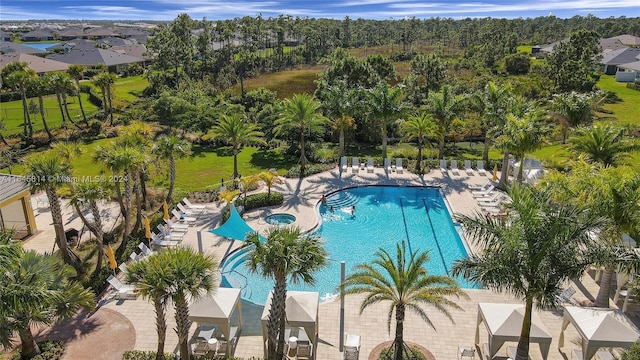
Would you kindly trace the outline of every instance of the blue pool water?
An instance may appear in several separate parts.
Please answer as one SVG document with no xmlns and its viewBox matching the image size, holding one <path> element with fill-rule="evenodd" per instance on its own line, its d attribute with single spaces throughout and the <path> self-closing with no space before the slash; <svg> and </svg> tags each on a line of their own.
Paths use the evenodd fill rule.
<svg viewBox="0 0 640 360">
<path fill-rule="evenodd" d="M 330 255 L 328 265 L 315 273 L 316 283 L 313 287 L 288 283 L 287 290 L 318 291 L 322 298 L 329 298 L 335 293 L 340 281 L 340 262 L 345 260 L 347 276 L 354 266 L 361 263 L 370 263 L 379 248 L 385 248 L 393 257 L 397 242 L 406 241 L 407 250 L 414 252 L 430 249 L 431 260 L 428 264 L 429 274 L 445 275 L 449 274 L 454 260 L 467 257 L 467 251 L 455 227 L 439 189 L 423 187 L 403 187 L 370 186 L 343 190 L 327 196 L 327 203 L 319 208 L 323 223 L 317 232 L 325 241 L 325 247 Z M 244 254 L 240 252 L 230 256 L 224 264 L 223 271 L 223 286 L 243 287 L 243 298 L 263 305 L 269 292 L 273 287 L 273 280 L 250 274 L 244 264 Z M 472 285 L 458 279 L 462 287 L 472 288 Z M 352 205 L 356 210 L 352 216 Z"/>
<path fill-rule="evenodd" d="M 39 50 L 46 51 L 46 48 L 54 46 L 59 44 L 60 43 L 52 42 L 24 42 L 20 44 L 26 46 L 27 46 L 38 49 Z"/>
<path fill-rule="evenodd" d="M 288 225 L 293 223 L 296 219 L 296 217 L 290 214 L 282 213 L 278 213 L 276 214 L 270 215 L 265 218 L 265 222 L 271 225 Z"/>
</svg>

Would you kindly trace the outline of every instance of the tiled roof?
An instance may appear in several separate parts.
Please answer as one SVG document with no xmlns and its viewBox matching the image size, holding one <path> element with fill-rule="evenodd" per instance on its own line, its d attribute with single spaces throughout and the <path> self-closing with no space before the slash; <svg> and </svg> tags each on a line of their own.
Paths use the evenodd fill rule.
<svg viewBox="0 0 640 360">
<path fill-rule="evenodd" d="M 118 53 L 113 51 L 102 49 L 94 48 L 92 49 L 81 49 L 79 50 L 73 49 L 67 53 L 61 54 L 52 54 L 47 56 L 46 58 L 72 64 L 90 66 L 94 66 L 101 63 L 110 66 L 142 62 L 142 59 L 135 57 Z"/>
<path fill-rule="evenodd" d="M 0 53 L 7 54 L 14 53 L 35 54 L 44 53 L 46 52 L 35 48 L 23 45 L 10 42 L 0 42 Z"/>
<path fill-rule="evenodd" d="M 20 54 L 14 53 L 12 54 L 3 54 L 0 58 L 0 68 L 2 68 L 8 64 L 12 62 L 23 62 L 27 63 L 29 68 L 33 69 L 38 74 L 54 71 L 65 71 L 69 68 L 69 64 L 36 56 L 27 54 Z"/>
<path fill-rule="evenodd" d="M 602 63 L 606 65 L 616 65 L 628 63 L 633 62 L 638 60 L 640 56 L 640 48 L 626 48 L 608 52 L 603 54 Z"/>
<path fill-rule="evenodd" d="M 24 178 L 19 176 L 0 174 L 0 202 L 4 201 L 14 196 L 27 189 L 28 189 L 28 185 Z"/>
</svg>

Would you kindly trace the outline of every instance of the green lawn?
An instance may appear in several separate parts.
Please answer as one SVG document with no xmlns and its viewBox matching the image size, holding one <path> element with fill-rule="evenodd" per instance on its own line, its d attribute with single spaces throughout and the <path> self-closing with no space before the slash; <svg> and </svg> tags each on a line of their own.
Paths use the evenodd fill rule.
<svg viewBox="0 0 640 360">
<path fill-rule="evenodd" d="M 613 104 L 607 104 L 603 107 L 605 111 L 610 112 L 610 114 L 601 114 L 605 117 L 614 117 L 619 121 L 621 125 L 640 125 L 640 118 L 637 113 L 640 109 L 640 91 L 634 90 L 626 87 L 626 83 L 616 82 L 614 75 L 603 75 L 598 82 L 597 85 L 600 89 L 615 92 L 621 101 Z"/>
</svg>

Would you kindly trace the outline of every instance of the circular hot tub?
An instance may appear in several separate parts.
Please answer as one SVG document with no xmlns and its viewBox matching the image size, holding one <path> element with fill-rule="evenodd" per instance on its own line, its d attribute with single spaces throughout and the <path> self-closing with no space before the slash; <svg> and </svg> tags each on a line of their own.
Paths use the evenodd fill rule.
<svg viewBox="0 0 640 360">
<path fill-rule="evenodd" d="M 265 222 L 271 225 L 278 225 L 280 226 L 292 224 L 296 219 L 296 217 L 290 214 L 282 213 L 277 213 L 268 216 L 265 218 Z"/>
</svg>

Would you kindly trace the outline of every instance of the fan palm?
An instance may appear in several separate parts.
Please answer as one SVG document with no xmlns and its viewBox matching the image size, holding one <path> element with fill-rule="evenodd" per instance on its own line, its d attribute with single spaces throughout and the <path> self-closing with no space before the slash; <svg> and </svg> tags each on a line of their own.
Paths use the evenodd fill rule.
<svg viewBox="0 0 640 360">
<path fill-rule="evenodd" d="M 42 121 L 44 130 L 47 134 L 49 141 L 53 141 L 53 136 L 49 128 L 46 120 L 44 106 L 44 102 L 43 97 L 49 94 L 49 83 L 47 78 L 43 77 L 36 77 L 31 79 L 28 83 L 29 90 L 33 93 L 37 95 L 38 99 L 38 106 Z"/>
<path fill-rule="evenodd" d="M 231 115 L 222 115 L 218 121 L 211 130 L 211 136 L 216 139 L 232 145 L 234 159 L 233 179 L 238 178 L 238 170 L 237 157 L 240 146 L 251 144 L 266 144 L 263 138 L 263 133 L 258 130 L 258 126 L 252 123 L 248 122 L 245 116 L 237 114 Z"/>
<path fill-rule="evenodd" d="M 428 137 L 436 132 L 437 125 L 431 115 L 426 113 L 420 113 L 422 114 L 412 116 L 407 120 L 401 123 L 401 131 L 405 136 L 408 141 L 416 139 L 417 143 L 418 151 L 416 169 L 416 173 L 421 173 L 422 151 L 425 144 L 429 146 Z"/>
<path fill-rule="evenodd" d="M 170 203 L 175 184 L 176 174 L 176 166 L 175 162 L 176 158 L 181 158 L 189 156 L 191 152 L 191 144 L 187 141 L 180 138 L 174 135 L 168 135 L 170 136 L 162 135 L 153 143 L 152 153 L 156 154 L 159 158 L 169 160 L 170 178 L 170 182 L 168 192 L 165 200 Z"/>
<path fill-rule="evenodd" d="M 61 319 L 73 316 L 82 308 L 91 309 L 96 305 L 93 293 L 72 280 L 77 275 L 70 265 L 61 265 L 58 259 L 50 255 L 44 255 L 38 254 L 34 251 L 27 251 L 16 245 L 0 245 L 5 251 L 0 250 L 0 304 L 0 343 L 5 347 L 9 347 L 13 341 L 13 334 L 17 333 L 21 343 L 21 355 L 23 359 L 30 359 L 40 353 L 30 327 L 35 324 L 52 324 Z"/>
<path fill-rule="evenodd" d="M 405 110 L 403 99 L 404 94 L 401 88 L 397 86 L 391 87 L 387 82 L 382 81 L 373 89 L 369 93 L 370 114 L 371 118 L 375 120 L 380 128 L 382 139 L 382 157 L 387 159 L 388 128 L 391 122 L 400 118 Z"/>
<path fill-rule="evenodd" d="M 565 144 L 568 133 L 570 127 L 576 127 L 591 121 L 595 111 L 606 98 L 602 92 L 598 92 L 583 94 L 572 91 L 571 93 L 558 94 L 554 95 L 552 102 L 552 107 L 555 111 L 556 116 L 560 119 L 562 134 L 562 143 Z"/>
<path fill-rule="evenodd" d="M 246 240 L 245 246 L 250 247 L 247 264 L 249 270 L 266 278 L 272 278 L 274 282 L 273 296 L 267 325 L 268 333 L 268 359 L 282 359 L 284 352 L 284 337 L 286 313 L 286 291 L 288 279 L 295 284 L 301 283 L 312 285 L 316 282 L 313 273 L 326 264 L 328 256 L 320 238 L 315 235 L 302 235 L 300 229 L 295 227 L 274 227 L 269 230 L 264 240 L 256 233 L 249 235 Z"/>
<path fill-rule="evenodd" d="M 105 123 L 110 118 L 110 125 L 113 125 L 113 85 L 117 78 L 115 74 L 107 72 L 102 72 L 94 77 L 94 83 L 97 87 L 101 89 L 102 94 L 103 108 L 105 119 L 104 118 Z"/>
<path fill-rule="evenodd" d="M 593 125 L 592 127 L 577 130 L 573 137 L 569 138 L 570 149 L 577 153 L 585 155 L 587 161 L 600 163 L 605 166 L 613 166 L 617 165 L 629 156 L 630 152 L 638 147 L 625 138 L 625 130 L 621 128 L 617 128 L 610 125 L 602 125 L 604 126 Z"/>
<path fill-rule="evenodd" d="M 326 120 L 318 111 L 320 105 L 312 96 L 305 94 L 294 94 L 292 98 L 284 100 L 283 105 L 283 109 L 279 117 L 275 122 L 276 126 L 274 130 L 277 135 L 282 136 L 294 130 L 299 139 L 301 153 L 300 158 L 301 170 L 300 177 L 304 176 L 304 169 L 308 161 L 305 151 L 305 139 L 308 135 L 322 130 Z"/>
<path fill-rule="evenodd" d="M 367 294 L 360 307 L 360 314 L 369 306 L 382 302 L 391 302 L 387 315 L 387 326 L 390 333 L 392 320 L 394 313 L 396 322 L 394 344 L 394 355 L 396 360 L 403 359 L 404 346 L 403 331 L 406 311 L 412 311 L 421 317 L 426 323 L 435 328 L 428 315 L 421 305 L 431 305 L 443 313 L 453 322 L 453 319 L 447 308 L 462 309 L 446 296 L 467 297 L 455 280 L 447 276 L 428 275 L 425 265 L 430 259 L 427 251 L 408 254 L 404 242 L 396 244 L 395 257 L 382 248 L 375 252 L 375 258 L 371 264 L 360 264 L 355 267 L 354 273 L 348 276 L 343 283 L 345 295 L 354 294 Z"/>
<path fill-rule="evenodd" d="M 339 152 L 338 157 L 342 157 L 345 152 L 345 133 L 346 131 L 355 129 L 356 125 L 354 120 L 351 115 L 358 102 L 356 98 L 356 91 L 349 89 L 344 81 L 337 81 L 334 85 L 330 86 L 318 96 L 323 100 L 321 106 L 327 116 L 332 119 L 332 125 L 333 129 L 339 132 Z"/>
<path fill-rule="evenodd" d="M 479 250 L 466 259 L 455 261 L 452 272 L 456 276 L 461 275 L 465 278 L 486 288 L 500 292 L 508 292 L 525 301 L 525 314 L 515 360 L 526 360 L 528 356 L 533 305 L 544 308 L 554 307 L 563 286 L 568 280 L 580 277 L 592 261 L 588 255 L 589 233 L 601 225 L 602 221 L 591 214 L 588 209 L 571 204 L 554 202 L 551 198 L 551 193 L 546 189 L 539 189 L 526 185 L 517 184 L 508 191 L 512 199 L 511 210 L 507 219 L 496 219 L 479 212 L 474 215 L 456 215 L 456 220 L 461 223 L 468 238 Z"/>
</svg>

